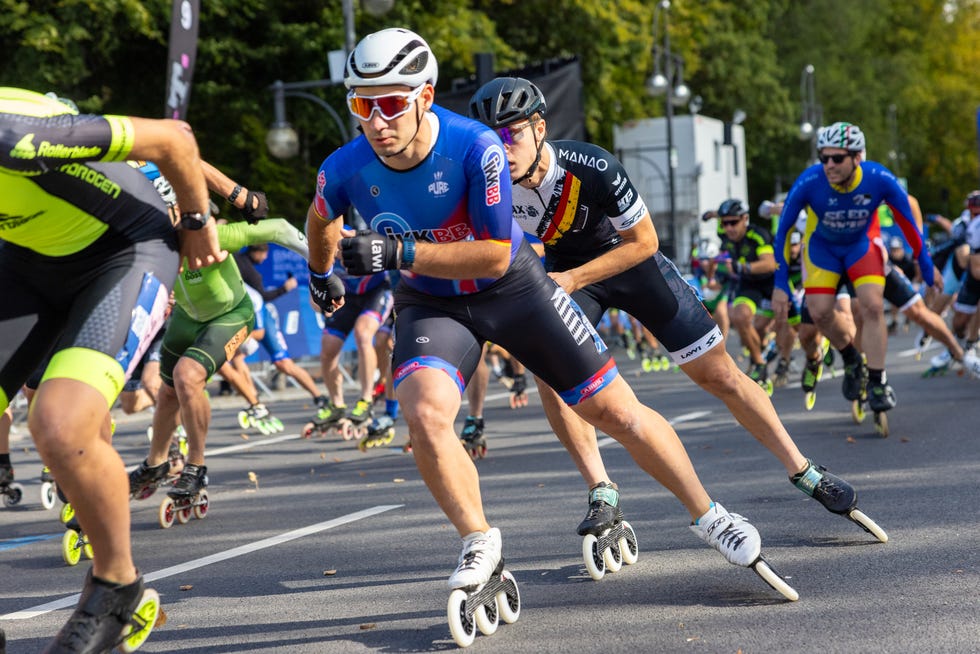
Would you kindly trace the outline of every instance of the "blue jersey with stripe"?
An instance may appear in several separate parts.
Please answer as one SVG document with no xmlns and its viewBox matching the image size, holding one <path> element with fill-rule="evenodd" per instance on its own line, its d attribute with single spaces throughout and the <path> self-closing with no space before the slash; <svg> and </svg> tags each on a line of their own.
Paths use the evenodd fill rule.
<svg viewBox="0 0 980 654">
<path fill-rule="evenodd" d="M 917 259 L 923 252 L 928 260 L 928 255 L 923 247 L 923 238 L 914 220 L 907 194 L 891 171 L 877 162 L 865 161 L 859 165 L 849 186 L 845 188 L 830 184 L 821 164 L 817 163 L 805 170 L 798 178 L 789 192 L 781 213 L 774 247 L 774 251 L 778 266 L 775 279 L 776 287 L 789 292 L 787 259 L 789 254 L 789 235 L 801 210 L 806 210 L 807 216 L 804 238 L 805 243 L 814 232 L 828 242 L 837 245 L 845 245 L 858 242 L 866 235 L 872 238 L 879 236 L 880 228 L 876 215 L 879 205 L 886 203 Z"/>
<path fill-rule="evenodd" d="M 365 137 L 360 136 L 331 154 L 320 166 L 313 209 L 322 218 L 329 220 L 339 217 L 355 207 L 372 229 L 382 234 L 438 243 L 472 240 L 496 240 L 510 245 L 510 260 L 514 259 L 524 235 L 512 216 L 511 185 L 506 157 L 498 136 L 480 123 L 433 105 L 435 144 L 420 165 L 401 171 L 390 168 L 376 155 Z M 436 278 L 402 270 L 403 282 L 413 289 L 436 296 L 464 295 L 485 289 L 497 280 L 492 278 L 457 280 Z"/>
</svg>

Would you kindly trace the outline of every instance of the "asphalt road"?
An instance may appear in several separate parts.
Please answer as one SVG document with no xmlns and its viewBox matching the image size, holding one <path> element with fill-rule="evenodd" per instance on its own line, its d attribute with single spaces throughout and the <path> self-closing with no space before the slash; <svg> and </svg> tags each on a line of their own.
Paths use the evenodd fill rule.
<svg viewBox="0 0 980 654">
<path fill-rule="evenodd" d="M 980 638 L 978 513 L 980 382 L 953 375 L 922 380 L 925 364 L 910 357 L 911 336 L 899 334 L 890 345 L 889 374 L 899 398 L 887 440 L 876 436 L 870 420 L 855 426 L 839 390 L 840 379 L 824 379 L 814 411 L 805 412 L 798 382 L 775 392 L 774 404 L 802 451 L 859 488 L 859 506 L 888 532 L 890 541 L 883 545 L 848 521 L 832 514 L 790 486 L 778 461 L 737 426 L 722 404 L 676 373 L 639 374 L 638 364 L 617 353 L 619 363 L 640 397 L 674 423 L 710 495 L 758 526 L 767 558 L 801 594 L 798 603 L 787 602 L 751 571 L 730 565 L 687 530 L 687 515 L 678 501 L 636 467 L 620 445 L 602 438 L 606 466 L 623 491 L 622 505 L 639 539 L 639 562 L 596 582 L 586 574 L 575 526 L 586 510 L 586 488 L 543 417 L 535 394 L 526 410 L 510 411 L 502 387 L 493 385 L 486 415 L 491 451 L 478 464 L 488 516 L 503 531 L 506 562 L 518 581 L 523 605 L 519 621 L 477 639 L 471 651 L 516 654 L 550 652 L 976 652 Z M 288 429 L 278 436 L 243 435 L 235 423 L 238 401 L 216 398 L 208 455 L 211 501 L 208 517 L 164 530 L 156 524 L 160 495 L 132 505 L 135 560 L 159 593 L 169 618 L 140 650 L 148 652 L 418 652 L 456 649 L 446 623 L 447 577 L 455 565 L 460 542 L 421 481 L 410 454 L 401 453 L 402 430 L 391 447 L 363 453 L 337 438 L 301 440 L 298 431 L 312 411 L 309 400 L 287 391 L 272 405 Z M 38 457 L 25 437 L 12 447 L 18 478 L 27 489 L 21 506 L 0 509 L 0 626 L 6 633 L 8 654 L 37 653 L 66 619 L 89 564 L 68 567 L 61 559 L 58 516 L 39 505 Z M 126 463 L 135 464 L 145 455 L 147 415 L 121 420 L 115 441 Z"/>
</svg>

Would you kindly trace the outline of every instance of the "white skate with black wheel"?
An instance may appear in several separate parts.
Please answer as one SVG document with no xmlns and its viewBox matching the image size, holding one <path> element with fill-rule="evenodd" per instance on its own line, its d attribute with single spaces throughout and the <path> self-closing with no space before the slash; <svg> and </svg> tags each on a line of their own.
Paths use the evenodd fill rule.
<svg viewBox="0 0 980 654">
<path fill-rule="evenodd" d="M 458 646 L 467 647 L 474 643 L 477 628 L 485 635 L 492 635 L 497 629 L 501 619 L 506 623 L 515 623 L 519 617 L 521 605 L 519 591 L 513 575 L 505 569 L 501 552 L 502 548 L 500 532 L 497 528 L 491 528 L 486 533 L 476 532 L 463 539 L 463 546 L 458 565 L 448 582 L 452 589 L 447 606 L 447 618 L 452 636 Z"/>
<path fill-rule="evenodd" d="M 790 601 L 798 601 L 799 595 L 771 566 L 761 553 L 761 539 L 756 529 L 741 515 L 730 513 L 719 503 L 713 502 L 707 512 L 698 518 L 690 528 L 698 537 L 721 553 L 732 564 L 753 569 L 766 583 Z"/>
</svg>

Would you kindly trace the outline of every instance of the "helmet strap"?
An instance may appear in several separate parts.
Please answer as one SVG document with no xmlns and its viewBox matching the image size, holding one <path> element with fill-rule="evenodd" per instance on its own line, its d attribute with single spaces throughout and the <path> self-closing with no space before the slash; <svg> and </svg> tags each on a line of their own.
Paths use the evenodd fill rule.
<svg viewBox="0 0 980 654">
<path fill-rule="evenodd" d="M 536 143 L 536 155 L 533 162 L 527 171 L 520 177 L 512 180 L 512 184 L 519 184 L 529 179 L 535 172 L 540 162 L 542 149 L 545 141 L 544 139 L 538 140 L 536 132 L 535 131 L 534 136 Z"/>
<path fill-rule="evenodd" d="M 402 149 L 395 153 L 388 155 L 384 155 L 383 158 L 388 159 L 398 156 L 405 152 L 410 145 L 415 141 L 420 130 L 421 124 L 425 111 L 420 114 L 417 110 L 416 112 L 417 120 L 416 128 L 411 138 Z"/>
</svg>

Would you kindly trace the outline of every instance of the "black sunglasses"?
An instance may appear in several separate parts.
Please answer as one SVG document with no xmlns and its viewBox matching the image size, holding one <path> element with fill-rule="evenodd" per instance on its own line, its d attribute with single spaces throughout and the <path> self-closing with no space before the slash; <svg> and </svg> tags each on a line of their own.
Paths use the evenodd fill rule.
<svg viewBox="0 0 980 654">
<path fill-rule="evenodd" d="M 737 225 L 741 222 L 742 218 L 735 218 L 737 219 L 729 220 L 722 220 L 721 222 L 723 226 L 733 226 Z"/>
<path fill-rule="evenodd" d="M 855 156 L 849 152 L 845 154 L 823 155 L 819 155 L 819 160 L 822 164 L 826 164 L 832 160 L 835 164 L 841 164 L 845 159 Z"/>
</svg>

